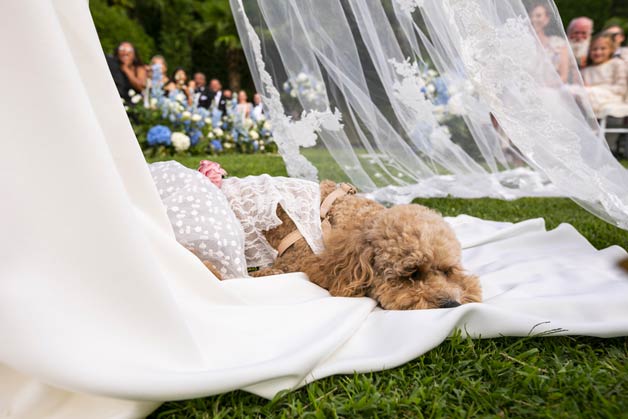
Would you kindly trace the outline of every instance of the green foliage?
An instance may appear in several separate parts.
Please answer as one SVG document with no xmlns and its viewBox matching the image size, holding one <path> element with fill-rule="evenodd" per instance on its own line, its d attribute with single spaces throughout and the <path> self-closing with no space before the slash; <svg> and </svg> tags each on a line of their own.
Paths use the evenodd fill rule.
<svg viewBox="0 0 628 419">
<path fill-rule="evenodd" d="M 105 0 L 90 0 L 90 7 L 93 18 L 103 49 L 106 54 L 112 54 L 116 46 L 123 41 L 128 41 L 133 43 L 139 55 L 144 61 L 148 60 L 155 51 L 155 42 L 144 30 L 140 23 L 129 16 L 125 7 L 119 4 L 108 5 Z"/>
<path fill-rule="evenodd" d="M 231 11 L 228 0 L 92 0 L 90 5 L 101 41 L 108 54 L 121 40 L 128 40 L 134 43 L 145 61 L 158 52 L 166 58 L 170 73 L 178 66 L 184 67 L 189 74 L 198 71 L 204 72 L 210 77 L 220 78 L 225 86 L 235 89 L 243 87 L 251 92 L 254 90 Z"/>
<path fill-rule="evenodd" d="M 577 17 L 584 16 L 591 18 L 594 22 L 594 30 L 598 32 L 613 22 L 618 23 L 617 20 L 621 23 L 625 30 L 628 30 L 628 23 L 625 17 L 628 17 L 628 3 L 623 0 L 589 0 L 585 1 L 579 0 L 555 0 L 565 28 L 572 19 Z"/>
</svg>

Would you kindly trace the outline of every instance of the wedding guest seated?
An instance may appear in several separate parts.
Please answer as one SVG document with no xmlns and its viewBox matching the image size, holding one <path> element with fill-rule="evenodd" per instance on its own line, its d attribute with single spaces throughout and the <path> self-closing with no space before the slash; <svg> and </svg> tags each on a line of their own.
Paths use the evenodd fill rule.
<svg viewBox="0 0 628 419">
<path fill-rule="evenodd" d="M 609 105 L 623 103 L 628 89 L 628 75 L 625 62 L 618 58 L 613 57 L 615 50 L 612 38 L 604 34 L 600 34 L 593 38 L 589 55 L 587 66 L 582 72 L 585 87 L 596 117 L 600 118 L 601 114 L 605 107 Z"/>
<path fill-rule="evenodd" d="M 212 79 L 210 82 L 211 103 L 210 107 L 218 109 L 223 115 L 226 114 L 227 102 L 223 94 L 221 82 L 217 79 Z"/>
<path fill-rule="evenodd" d="M 255 93 L 253 97 L 253 103 L 251 112 L 251 116 L 253 120 L 258 121 L 261 119 L 264 113 L 263 106 L 261 99 L 261 95 L 259 93 Z"/>
<path fill-rule="evenodd" d="M 182 67 L 177 67 L 174 71 L 171 79 L 169 83 L 165 86 L 165 90 L 167 91 L 170 96 L 175 96 L 179 93 L 185 94 L 185 99 L 188 105 L 191 106 L 193 102 L 193 92 L 196 85 L 192 82 L 188 85 L 187 81 L 188 79 L 187 74 Z"/>
<path fill-rule="evenodd" d="M 567 34 L 569 42 L 579 67 L 583 68 L 586 66 L 589 48 L 594 26 L 594 21 L 587 17 L 579 17 L 572 20 L 569 24 L 567 30 Z"/>
<path fill-rule="evenodd" d="M 223 97 L 225 104 L 225 109 L 227 113 L 229 113 L 233 111 L 237 104 L 237 99 L 235 102 L 233 99 L 233 93 L 230 89 L 225 89 L 223 92 Z"/>
<path fill-rule="evenodd" d="M 615 50 L 614 57 L 623 59 L 628 65 L 628 47 L 622 46 L 626 39 L 624 31 L 622 27 L 618 25 L 611 25 L 605 29 L 604 33 L 612 38 L 614 43 Z"/>
<path fill-rule="evenodd" d="M 242 90 L 238 92 L 236 110 L 238 114 L 247 119 L 251 114 L 252 105 L 248 101 L 248 97 L 245 91 Z"/>
<path fill-rule="evenodd" d="M 196 72 L 193 77 L 193 82 L 194 80 L 196 86 L 194 90 L 195 98 L 195 102 L 197 106 L 202 108 L 209 109 L 211 102 L 212 96 L 206 82 L 206 77 L 204 73 L 200 72 Z"/>
<path fill-rule="evenodd" d="M 548 10 L 547 5 L 538 3 L 531 8 L 529 13 L 531 21 L 538 38 L 563 82 L 566 82 L 569 74 L 569 56 L 566 42 L 561 37 L 551 34 L 552 28 L 552 12 Z"/>
<path fill-rule="evenodd" d="M 128 101 L 130 98 L 129 91 L 134 90 L 139 93 L 146 87 L 146 70 L 140 58 L 133 45 L 129 42 L 120 42 L 114 51 L 113 56 L 107 56 L 107 62 L 120 97 Z"/>
</svg>

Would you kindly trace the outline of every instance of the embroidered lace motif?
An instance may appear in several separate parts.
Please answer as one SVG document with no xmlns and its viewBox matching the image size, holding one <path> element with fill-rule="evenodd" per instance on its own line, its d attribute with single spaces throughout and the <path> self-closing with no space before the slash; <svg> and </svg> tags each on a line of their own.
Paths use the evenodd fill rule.
<svg viewBox="0 0 628 419">
<path fill-rule="evenodd" d="M 317 134 L 322 128 L 327 130 L 336 131 L 342 128 L 340 123 L 341 115 L 337 108 L 333 113 L 328 109 L 322 112 L 314 110 L 302 112 L 300 120 L 296 121 L 286 115 L 281 99 L 280 93 L 274 85 L 271 75 L 267 72 L 261 49 L 261 41 L 251 24 L 246 15 L 241 0 L 238 0 L 239 12 L 243 16 L 255 61 L 263 86 L 262 93 L 262 101 L 267 109 L 268 118 L 273 128 L 273 137 L 284 160 L 289 176 L 313 181 L 317 180 L 318 171 L 300 152 L 300 147 L 311 147 L 316 144 Z"/>
<path fill-rule="evenodd" d="M 594 207 L 599 205 L 621 228 L 628 228 L 628 197 L 621 195 L 621 191 L 613 181 L 625 177 L 625 171 L 620 166 L 592 160 L 588 164 L 585 158 L 590 157 L 586 151 L 590 147 L 582 137 L 554 114 L 560 109 L 549 110 L 546 105 L 554 96 L 559 104 L 558 96 L 563 93 L 557 88 L 540 86 L 539 82 L 552 64 L 530 30 L 530 25 L 524 17 L 507 19 L 503 25 L 495 25 L 483 11 L 478 0 L 449 0 L 442 6 L 457 28 L 461 50 L 461 59 L 475 90 L 480 93 L 511 139 L 529 160 L 538 162 L 549 179 L 561 190 L 578 200 Z M 515 114 L 505 101 L 513 97 L 517 97 L 519 109 Z M 525 64 L 520 57 L 527 57 Z"/>
<path fill-rule="evenodd" d="M 248 267 L 261 267 L 271 265 L 277 256 L 277 251 L 272 248 L 264 236 L 264 232 L 281 225 L 281 221 L 275 213 L 279 204 L 288 215 L 292 219 L 312 250 L 316 253 L 320 253 L 324 248 L 323 244 L 320 217 L 320 189 L 318 183 L 297 179 L 262 175 L 243 178 L 229 178 L 224 180 L 222 190 L 229 202 L 233 211 L 241 223 L 245 236 L 245 253 Z"/>
</svg>

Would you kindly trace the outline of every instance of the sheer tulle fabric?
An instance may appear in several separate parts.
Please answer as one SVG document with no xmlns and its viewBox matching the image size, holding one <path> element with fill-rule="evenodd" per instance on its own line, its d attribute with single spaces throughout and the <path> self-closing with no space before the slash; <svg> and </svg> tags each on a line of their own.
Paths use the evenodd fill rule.
<svg viewBox="0 0 628 419">
<path fill-rule="evenodd" d="M 313 179 L 329 177 L 348 180 L 380 200 L 404 203 L 418 196 L 496 197 L 510 199 L 525 196 L 569 196 L 605 220 L 628 229 L 628 174 L 596 137 L 597 124 L 588 101 L 573 93 L 583 86 L 553 1 L 490 0 L 230 0 L 257 88 L 262 93 L 278 144 L 291 176 Z"/>
</svg>

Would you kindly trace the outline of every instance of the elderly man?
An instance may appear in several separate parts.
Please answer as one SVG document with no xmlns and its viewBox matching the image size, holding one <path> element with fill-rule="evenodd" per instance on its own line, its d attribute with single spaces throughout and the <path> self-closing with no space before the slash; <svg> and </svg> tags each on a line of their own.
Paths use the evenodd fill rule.
<svg viewBox="0 0 628 419">
<path fill-rule="evenodd" d="M 590 18 L 584 17 L 579 17 L 572 20 L 569 24 L 567 30 L 567 34 L 573 52 L 576 58 L 579 67 L 582 68 L 586 66 L 587 57 L 592 34 L 593 32 L 593 22 Z"/>
<path fill-rule="evenodd" d="M 605 29 L 604 33 L 612 38 L 614 43 L 615 49 L 615 57 L 623 59 L 628 65 L 628 47 L 622 47 L 622 45 L 626 39 L 624 31 L 622 27 L 618 25 L 611 25 Z"/>
</svg>

